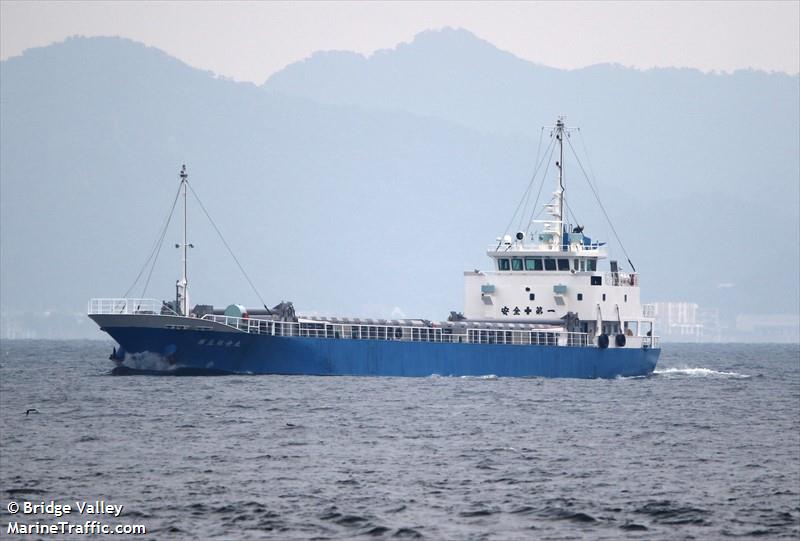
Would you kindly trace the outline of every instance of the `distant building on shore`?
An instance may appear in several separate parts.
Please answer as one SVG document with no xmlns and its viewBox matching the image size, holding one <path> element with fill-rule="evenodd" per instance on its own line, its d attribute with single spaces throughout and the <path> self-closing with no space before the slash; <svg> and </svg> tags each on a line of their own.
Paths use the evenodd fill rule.
<svg viewBox="0 0 800 541">
<path fill-rule="evenodd" d="M 736 336 L 741 340 L 751 342 L 800 342 L 800 316 L 793 314 L 741 314 L 736 317 Z"/>
<path fill-rule="evenodd" d="M 671 341 L 695 342 L 704 341 L 704 324 L 698 320 L 699 307 L 697 303 L 685 302 L 668 302 L 654 302 L 657 334 L 666 340 Z"/>
<path fill-rule="evenodd" d="M 727 323 L 723 323 L 718 308 L 701 308 L 697 303 L 680 301 L 666 301 L 653 303 L 657 334 L 665 341 L 680 342 L 720 342 L 771 343 L 800 343 L 800 317 L 796 314 L 740 314 L 735 317 L 735 324 L 732 313 L 726 319 Z"/>
</svg>

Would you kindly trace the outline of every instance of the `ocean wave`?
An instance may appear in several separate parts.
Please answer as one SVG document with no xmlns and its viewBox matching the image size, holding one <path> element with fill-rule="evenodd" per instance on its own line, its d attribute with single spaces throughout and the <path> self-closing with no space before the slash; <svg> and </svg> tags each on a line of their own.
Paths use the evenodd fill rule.
<svg viewBox="0 0 800 541">
<path fill-rule="evenodd" d="M 678 368 L 672 367 L 670 368 L 656 369 L 653 375 L 671 377 L 708 377 L 721 378 L 744 379 L 750 378 L 750 375 L 735 372 L 719 371 L 707 368 L 699 367 L 684 367 Z"/>
</svg>

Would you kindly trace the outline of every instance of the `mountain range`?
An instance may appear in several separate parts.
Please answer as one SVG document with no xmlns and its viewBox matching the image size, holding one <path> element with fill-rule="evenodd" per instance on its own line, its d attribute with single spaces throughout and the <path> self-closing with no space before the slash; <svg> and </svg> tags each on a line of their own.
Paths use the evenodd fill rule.
<svg viewBox="0 0 800 541">
<path fill-rule="evenodd" d="M 570 209 L 592 237 L 608 239 L 613 257 L 625 263 L 627 253 L 643 276 L 643 300 L 685 300 L 720 309 L 729 320 L 742 313 L 797 313 L 800 222 L 800 85 L 798 76 L 763 72 L 705 73 L 688 69 L 639 70 L 610 64 L 562 71 L 519 59 L 462 29 L 421 32 L 412 42 L 366 56 L 344 51 L 319 52 L 280 71 L 261 85 L 237 82 L 191 67 L 157 49 L 122 38 L 73 38 L 0 62 L 0 309 L 6 314 L 29 312 L 81 312 L 88 297 L 121 297 L 140 272 L 174 199 L 179 167 L 186 163 L 192 185 L 259 292 L 253 292 L 196 202 L 190 199 L 190 282 L 192 302 L 258 305 L 293 300 L 300 312 L 386 317 L 406 315 L 439 319 L 462 306 L 462 271 L 487 267 L 486 247 L 505 231 L 534 171 L 541 136 L 560 114 L 579 128 L 572 137 L 623 246 L 618 245 L 579 168 L 565 160 Z M 177 220 L 172 221 L 146 291 L 147 268 L 129 294 L 171 298 L 180 269 Z"/>
</svg>

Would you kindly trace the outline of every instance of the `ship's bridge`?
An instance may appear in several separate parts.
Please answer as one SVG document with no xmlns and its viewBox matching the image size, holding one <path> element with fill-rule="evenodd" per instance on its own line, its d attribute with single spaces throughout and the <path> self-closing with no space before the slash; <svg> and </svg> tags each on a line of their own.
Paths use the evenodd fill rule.
<svg viewBox="0 0 800 541">
<path fill-rule="evenodd" d="M 485 272 L 465 272 L 465 316 L 470 319 L 488 321 L 512 321 L 571 325 L 572 331 L 579 328 L 582 332 L 615 334 L 633 329 L 638 332 L 645 322 L 650 323 L 643 312 L 640 297 L 638 273 L 622 270 L 616 261 L 611 261 L 609 272 L 598 269 L 598 260 L 607 258 L 608 254 L 604 243 L 594 242 L 577 227 L 571 232 L 565 227 L 538 234 L 517 233 L 514 238 L 506 234 L 487 250 L 487 255 L 492 259 L 494 268 Z"/>
<path fill-rule="evenodd" d="M 477 270 L 465 272 L 464 318 L 475 321 L 558 325 L 568 331 L 600 336 L 634 337 L 643 340 L 652 336 L 653 326 L 652 316 L 641 303 L 639 277 L 610 221 L 611 228 L 630 265 L 630 272 L 621 268 L 618 261 L 610 261 L 610 272 L 599 269 L 598 260 L 609 257 L 604 243 L 595 241 L 583 233 L 585 229 L 565 200 L 564 142 L 574 151 L 569 140 L 572 130 L 564 125 L 560 117 L 551 132 L 551 144 L 540 159 L 537 151 L 536 170 L 504 232 L 486 252 L 493 262 L 492 270 L 484 272 Z M 545 162 L 549 163 L 556 151 L 556 187 L 549 201 L 537 212 L 548 167 L 541 168 Z M 602 208 L 593 183 L 580 166 L 592 191 Z M 535 189 L 538 170 L 543 171 L 541 188 Z M 512 236 L 510 227 L 516 223 L 519 230 Z"/>
<path fill-rule="evenodd" d="M 494 261 L 494 269 L 498 271 L 558 271 L 591 272 L 597 271 L 597 260 L 607 258 L 607 253 L 603 243 L 594 243 L 581 232 L 565 233 L 560 237 L 545 233 L 538 235 L 538 242 L 525 243 L 525 233 L 518 232 L 513 241 L 509 234 L 499 239 L 497 244 L 488 246 L 487 255 Z"/>
</svg>

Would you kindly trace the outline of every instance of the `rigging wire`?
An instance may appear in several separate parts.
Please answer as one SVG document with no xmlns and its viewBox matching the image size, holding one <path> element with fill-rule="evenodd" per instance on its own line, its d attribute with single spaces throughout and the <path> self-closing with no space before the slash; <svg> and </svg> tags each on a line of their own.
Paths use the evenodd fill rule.
<svg viewBox="0 0 800 541">
<path fill-rule="evenodd" d="M 635 267 L 632 262 L 606 210 L 601 201 L 597 192 L 585 170 L 582 163 L 569 139 L 568 141 L 570 148 L 594 195 L 609 225 L 627 260 L 634 272 L 636 271 Z"/>
<path fill-rule="evenodd" d="M 256 287 L 246 272 L 236 256 L 228 244 L 221 232 L 190 183 L 187 180 L 186 184 L 193 195 L 209 221 L 217 233 L 226 248 L 254 292 L 261 302 L 265 309 L 269 311 L 264 300 Z"/>
<path fill-rule="evenodd" d="M 527 229 L 530 230 L 532 224 L 535 218 L 539 216 L 543 209 L 540 209 L 537 214 L 536 211 L 543 187 L 546 180 L 547 174 L 549 170 L 549 166 L 552 161 L 552 156 L 555 150 L 555 137 L 552 140 L 552 148 L 548 157 L 547 165 L 544 171 L 535 202 L 531 209 L 530 217 L 528 223 Z"/>
<path fill-rule="evenodd" d="M 525 213 L 528 203 L 531 191 L 532 182 L 529 182 L 528 188 L 526 190 L 524 196 L 524 203 L 522 206 L 522 212 L 520 212 L 520 219 L 518 225 L 517 231 L 522 230 L 522 224 L 524 220 Z M 537 164 L 539 163 L 541 152 L 541 146 L 543 138 L 544 127 L 542 127 L 540 131 L 540 135 L 537 147 L 536 159 L 535 159 L 534 163 Z M 504 231 L 504 235 L 508 233 L 508 231 Z M 535 179 L 535 173 L 534 176 Z"/>
<path fill-rule="evenodd" d="M 580 225 L 582 221 L 578 220 L 576 213 L 571 209 L 565 198 L 564 200 L 564 205 L 566 206 L 568 213 L 572 217 L 574 225 Z M 567 221 L 566 225 L 569 225 L 569 222 Z"/>
<path fill-rule="evenodd" d="M 163 231 L 160 240 L 159 238 L 158 248 L 156 252 L 145 283 L 142 291 L 141 298 L 144 298 L 152 276 L 158 257 L 163 246 L 163 241 L 165 237 L 172 214 L 171 211 L 170 219 L 167 223 Z M 175 206 L 173 203 L 173 212 Z"/>
<path fill-rule="evenodd" d="M 127 298 L 130 293 L 135 287 L 150 262 L 157 253 L 160 249 L 162 243 L 173 214 L 180 192 L 180 186 L 177 191 L 169 212 L 166 217 L 160 230 L 160 233 L 149 254 L 133 282 L 122 297 Z M 151 266 L 150 275 L 152 274 L 152 269 L 155 264 L 153 260 L 153 266 Z M 148 284 L 149 282 L 149 274 L 148 276 Z M 144 292 L 141 296 L 144 297 Z"/>
<path fill-rule="evenodd" d="M 508 233 L 518 213 L 521 209 L 523 217 L 525 209 L 522 205 L 530 191 L 536 179 L 539 170 L 544 160 L 544 155 L 535 168 L 525 192 L 519 202 L 509 222 L 504 231 L 504 235 Z M 554 149 L 554 141 L 551 141 L 544 153 L 546 154 L 551 145 Z"/>
<path fill-rule="evenodd" d="M 599 194 L 599 189 L 597 185 L 596 175 L 593 169 L 587 147 L 585 143 L 585 140 L 579 127 L 577 131 L 580 137 L 579 137 L 587 163 L 587 166 L 591 175 L 591 180 L 592 181 Z"/>
</svg>

